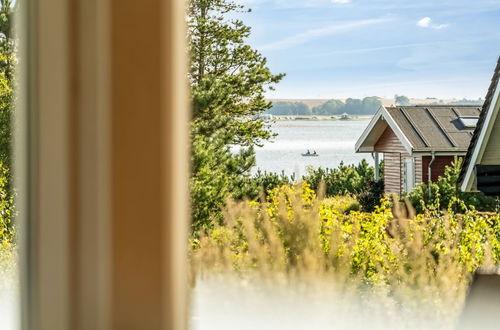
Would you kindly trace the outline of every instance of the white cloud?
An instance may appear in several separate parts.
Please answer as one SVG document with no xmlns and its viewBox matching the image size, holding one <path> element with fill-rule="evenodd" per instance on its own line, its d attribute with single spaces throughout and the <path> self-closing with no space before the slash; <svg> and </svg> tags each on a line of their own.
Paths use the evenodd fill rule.
<svg viewBox="0 0 500 330">
<path fill-rule="evenodd" d="M 446 28 L 450 25 L 448 24 L 432 24 L 432 19 L 429 17 L 424 17 L 417 22 L 417 26 L 424 28 L 430 28 L 438 30 Z"/>
<path fill-rule="evenodd" d="M 432 21 L 430 17 L 425 17 L 423 18 L 417 22 L 417 24 L 418 26 L 426 28 L 430 26 L 431 22 Z"/>
<path fill-rule="evenodd" d="M 383 18 L 379 18 L 377 19 L 370 19 L 347 22 L 330 25 L 315 29 L 313 29 L 285 38 L 281 40 L 258 47 L 261 50 L 277 50 L 289 48 L 298 45 L 317 39 L 341 32 L 345 32 L 366 26 L 384 23 L 391 21 L 393 19 Z"/>
<path fill-rule="evenodd" d="M 332 3 L 341 4 L 345 4 L 350 2 L 350 0 L 331 0 Z"/>
</svg>

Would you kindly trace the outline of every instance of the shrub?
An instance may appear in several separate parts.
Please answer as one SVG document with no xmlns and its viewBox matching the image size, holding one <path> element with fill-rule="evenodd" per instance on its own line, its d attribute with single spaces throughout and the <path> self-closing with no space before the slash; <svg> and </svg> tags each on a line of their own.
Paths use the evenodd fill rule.
<svg viewBox="0 0 500 330">
<path fill-rule="evenodd" d="M 378 182 L 372 181 L 368 181 L 365 189 L 359 194 L 358 198 L 359 202 L 362 207 L 363 211 L 368 212 L 373 212 L 377 206 L 379 206 L 384 194 L 384 180 L 379 180 Z"/>
<path fill-rule="evenodd" d="M 295 175 L 287 176 L 282 170 L 281 174 L 264 172 L 258 170 L 254 176 L 250 177 L 244 177 L 240 178 L 239 184 L 234 185 L 238 188 L 233 192 L 233 196 L 236 200 L 249 199 L 254 200 L 263 195 L 265 198 L 271 190 L 284 185 L 291 185 L 295 180 Z"/>
<path fill-rule="evenodd" d="M 313 190 L 317 192 L 321 189 L 321 194 L 327 197 L 338 196 L 348 194 L 355 196 L 365 196 L 360 203 L 365 211 L 373 210 L 374 206 L 379 204 L 383 190 L 383 182 L 374 183 L 374 168 L 368 164 L 367 160 L 363 160 L 357 165 L 345 165 L 341 163 L 338 168 L 319 168 L 315 169 L 310 166 L 307 170 L 307 175 L 303 176 L 302 180 L 308 184 Z M 261 196 L 266 197 L 271 190 L 286 185 L 291 185 L 295 183 L 295 175 L 288 176 L 282 171 L 281 173 L 265 172 L 258 170 L 254 176 L 239 178 L 232 195 L 234 199 L 238 200 L 247 199 L 256 200 Z"/>
<path fill-rule="evenodd" d="M 236 200 L 258 200 L 262 197 L 266 198 L 273 189 L 294 184 L 296 180 L 295 175 L 288 176 L 284 172 L 278 173 L 257 171 L 253 176 L 242 175 L 236 176 L 228 176 L 215 165 L 218 161 L 209 150 L 209 146 L 201 142 L 194 144 L 198 151 L 194 153 L 201 158 L 193 158 L 193 165 L 196 169 L 197 175 L 191 179 L 191 194 L 193 225 L 194 234 L 201 228 L 211 228 L 214 224 L 223 222 L 222 212 L 225 207 L 228 196 Z M 322 196 L 330 197 L 348 194 L 359 198 L 359 206 L 365 211 L 372 211 L 381 201 L 383 190 L 383 182 L 374 183 L 374 168 L 364 158 L 358 165 L 346 165 L 342 163 L 336 168 L 307 168 L 307 174 L 301 178 L 316 192 L 321 191 Z M 381 174 L 383 170 L 383 161 L 380 165 Z M 218 173 L 214 176 L 214 171 Z"/>
<path fill-rule="evenodd" d="M 300 263 L 312 258 L 323 271 L 336 268 L 335 261 L 344 255 L 351 274 L 363 273 L 363 277 L 369 282 L 386 281 L 402 264 L 415 262 L 418 255 L 409 256 L 409 249 L 417 245 L 419 250 L 425 247 L 435 262 L 457 262 L 471 273 L 487 260 L 488 252 L 497 263 L 500 259 L 500 250 L 490 250 L 490 246 L 499 247 L 500 231 L 500 214 L 486 215 L 462 205 L 466 210 L 464 214 L 455 213 L 451 208 L 444 212 L 432 207 L 412 219 L 394 220 L 389 201 L 385 200 L 370 213 L 359 212 L 355 198 L 348 196 L 319 199 L 306 182 L 291 186 L 282 186 L 271 191 L 265 202 L 230 202 L 225 214 L 225 223 L 202 235 L 196 249 L 191 252 L 202 258 L 196 260 L 203 265 L 203 254 L 215 246 L 220 251 L 230 255 L 218 255 L 220 261 L 229 256 L 230 266 L 244 272 L 277 266 L 265 264 L 271 261 L 261 254 L 261 248 L 274 255 L 273 259 L 284 263 L 282 271 L 308 271 L 312 269 L 302 269 Z M 277 251 L 271 251 L 270 240 L 276 245 Z M 279 250 L 282 255 L 275 255 Z"/>
<path fill-rule="evenodd" d="M 479 192 L 461 192 L 458 181 L 462 165 L 462 159 L 455 157 L 454 161 L 448 166 L 446 166 L 444 175 L 438 178 L 437 182 L 429 184 L 425 183 L 418 185 L 408 196 L 410 200 L 418 212 L 421 213 L 427 208 L 431 206 L 443 209 L 447 209 L 452 201 L 461 200 L 465 206 L 474 208 L 481 211 L 495 211 L 496 207 L 496 203 L 495 199 L 487 196 Z"/>
<path fill-rule="evenodd" d="M 302 177 L 304 181 L 309 183 L 314 190 L 318 190 L 323 183 L 324 192 L 326 197 L 348 194 L 356 196 L 363 211 L 369 212 L 373 211 L 376 206 L 380 205 L 380 201 L 383 196 L 384 190 L 384 180 L 374 181 L 374 167 L 369 165 L 364 158 L 358 165 L 344 165 L 342 162 L 337 169 L 325 169 L 319 168 L 317 169 L 309 168 L 307 176 Z M 383 161 L 379 167 L 381 177 L 383 174 Z"/>
<path fill-rule="evenodd" d="M 310 166 L 307 170 L 307 175 L 303 176 L 303 181 L 308 182 L 312 189 L 317 190 L 321 184 L 325 184 L 325 193 L 326 197 L 348 194 L 356 195 L 364 191 L 367 181 L 374 181 L 374 170 L 373 166 L 370 166 L 364 158 L 358 165 L 344 165 L 343 161 L 337 168 L 332 169 L 328 168 L 325 169 L 321 168 L 314 169 Z"/>
</svg>

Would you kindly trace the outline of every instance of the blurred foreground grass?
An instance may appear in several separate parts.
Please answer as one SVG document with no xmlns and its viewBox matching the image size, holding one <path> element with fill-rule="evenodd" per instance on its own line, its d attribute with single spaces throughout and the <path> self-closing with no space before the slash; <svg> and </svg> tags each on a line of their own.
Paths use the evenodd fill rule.
<svg viewBox="0 0 500 330">
<path fill-rule="evenodd" d="M 300 288 L 310 292 L 319 287 L 324 288 L 316 292 L 328 290 L 353 293 L 380 306 L 388 319 L 403 312 L 436 322 L 438 328 L 451 328 L 463 304 L 471 276 L 479 268 L 498 264 L 500 257 L 500 223 L 498 214 L 484 214 L 468 208 L 457 200 L 445 211 L 430 209 L 419 215 L 412 214 L 398 204 L 392 205 L 387 199 L 372 213 L 360 212 L 358 203 L 354 198 L 347 196 L 324 199 L 316 195 L 306 183 L 274 189 L 264 202 L 229 202 L 224 217 L 224 223 L 208 231 L 202 232 L 190 240 L 191 284 L 216 278 L 232 278 L 243 283 Z"/>
<path fill-rule="evenodd" d="M 17 254 L 16 253 L 15 245 L 12 243 L 2 242 L 4 243 L 0 243 L 0 290 L 3 290 L 13 288 L 16 282 L 17 261 L 16 258 Z"/>
</svg>

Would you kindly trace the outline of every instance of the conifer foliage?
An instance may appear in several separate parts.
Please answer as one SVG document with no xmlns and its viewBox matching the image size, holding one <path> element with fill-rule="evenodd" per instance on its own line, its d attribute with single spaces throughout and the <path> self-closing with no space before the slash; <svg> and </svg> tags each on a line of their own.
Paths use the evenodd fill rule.
<svg viewBox="0 0 500 330">
<path fill-rule="evenodd" d="M 272 107 L 271 103 L 266 101 L 264 96 L 266 89 L 270 89 L 283 78 L 282 74 L 274 75 L 267 66 L 266 60 L 261 54 L 246 43 L 251 31 L 238 17 L 250 11 L 230 0 L 190 0 L 187 18 L 190 61 L 189 79 L 192 100 L 191 141 L 191 153 L 192 169 L 190 182 L 193 224 L 193 229 L 208 227 L 222 220 L 221 210 L 226 200 L 241 180 L 249 175 L 249 171 L 255 164 L 255 156 L 253 148 L 272 137 L 269 127 L 257 116 Z"/>
</svg>

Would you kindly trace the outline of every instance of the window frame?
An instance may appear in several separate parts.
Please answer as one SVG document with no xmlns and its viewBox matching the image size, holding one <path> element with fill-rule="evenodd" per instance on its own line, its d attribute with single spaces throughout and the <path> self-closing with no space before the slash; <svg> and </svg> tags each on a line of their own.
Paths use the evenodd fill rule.
<svg viewBox="0 0 500 330">
<path fill-rule="evenodd" d="M 20 81 L 15 127 L 15 174 L 18 193 L 21 290 L 21 325 L 23 330 L 108 329 L 138 328 L 149 329 L 185 329 L 187 322 L 185 246 L 189 216 L 188 201 L 188 128 L 189 108 L 186 72 L 184 1 L 151 0 L 146 2 L 131 0 L 33 0 L 21 2 L 19 18 L 21 68 L 18 74 Z M 134 41 L 141 45 L 140 52 L 144 63 L 139 72 L 132 62 L 137 60 L 130 48 Z M 144 210 L 141 225 L 135 227 L 137 215 Z M 131 238 L 147 243 L 130 246 Z M 142 81 L 156 82 L 157 88 L 151 88 Z M 154 129 L 147 126 L 156 118 Z M 134 126 L 133 134 L 126 130 Z"/>
<path fill-rule="evenodd" d="M 403 191 L 407 193 L 411 192 L 415 187 L 416 179 L 416 172 L 415 159 L 412 157 L 406 157 L 405 159 L 404 157 L 403 170 L 403 176 L 404 180 L 403 185 Z M 408 164 L 411 164 L 411 171 L 409 174 L 408 171 Z M 408 175 L 410 175 L 411 182 L 408 182 Z"/>
</svg>

